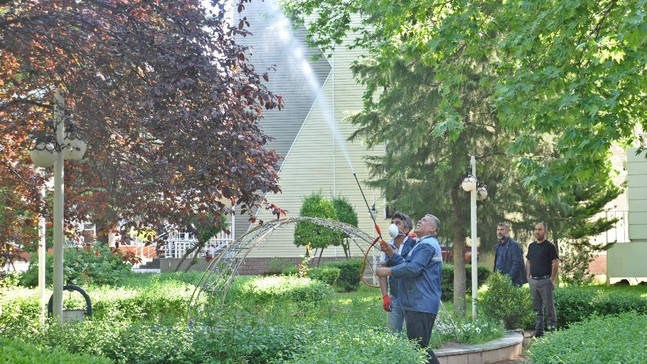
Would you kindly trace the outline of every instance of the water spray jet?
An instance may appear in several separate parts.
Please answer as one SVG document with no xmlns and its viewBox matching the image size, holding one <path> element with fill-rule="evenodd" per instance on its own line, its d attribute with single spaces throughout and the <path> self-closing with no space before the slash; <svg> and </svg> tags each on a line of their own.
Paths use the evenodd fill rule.
<svg viewBox="0 0 647 364">
<path fill-rule="evenodd" d="M 381 247 L 386 248 L 388 246 L 382 236 L 379 226 L 376 221 L 373 211 L 369 205 L 360 183 L 357 176 L 355 172 L 352 173 L 357 183 L 362 196 L 364 200 L 372 220 L 374 224 L 374 227 L 378 235 L 366 251 L 362 263 L 360 270 L 360 279 L 366 286 L 378 288 L 378 285 L 371 284 L 365 281 L 364 277 L 364 273 L 366 266 L 366 262 L 370 251 L 379 240 Z"/>
</svg>

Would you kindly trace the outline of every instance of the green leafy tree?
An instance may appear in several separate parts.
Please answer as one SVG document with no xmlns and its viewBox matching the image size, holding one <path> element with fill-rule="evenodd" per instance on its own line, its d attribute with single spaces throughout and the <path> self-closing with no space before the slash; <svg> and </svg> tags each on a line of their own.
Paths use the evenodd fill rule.
<svg viewBox="0 0 647 364">
<path fill-rule="evenodd" d="M 342 196 L 338 196 L 331 199 L 336 212 L 337 220 L 354 226 L 358 226 L 358 217 L 353 207 L 348 200 L 348 199 Z M 344 250 L 344 254 L 348 260 L 350 257 L 350 251 L 349 236 L 343 232 L 340 236 L 340 241 L 332 244 L 336 246 L 341 245 Z"/>
<path fill-rule="evenodd" d="M 496 115 L 489 105 L 494 83 L 490 62 L 493 56 L 484 52 L 476 63 L 461 57 L 467 50 L 446 54 L 444 62 L 427 64 L 416 54 L 399 48 L 413 36 L 395 25 L 399 22 L 412 27 L 418 20 L 414 9 L 358 2 L 351 6 L 345 2 L 325 1 L 325 4 L 345 4 L 349 7 L 318 8 L 317 19 L 307 25 L 319 42 L 328 39 L 330 45 L 345 32 L 344 27 L 351 27 L 351 11 L 361 9 L 363 27 L 352 30 L 360 32 L 353 45 L 367 50 L 367 54 L 356 61 L 353 66 L 354 75 L 366 88 L 363 111 L 351 117 L 350 121 L 359 127 L 352 138 L 361 139 L 370 147 L 386 144 L 386 155 L 369 158 L 368 163 L 372 173 L 369 185 L 382 189 L 388 203 L 413 216 L 420 216 L 433 211 L 442 221 L 440 233 L 441 241 L 453 243 L 455 268 L 454 291 L 454 309 L 459 315 L 465 312 L 466 283 L 464 253 L 469 229 L 469 194 L 459 188 L 468 170 L 470 155 L 476 155 L 479 166 L 478 175 L 483 181 L 496 181 L 500 188 L 489 182 L 490 198 L 479 206 L 479 216 L 491 216 L 493 220 L 502 220 L 504 212 L 497 203 L 508 199 L 506 186 L 509 161 L 504 153 L 511 136 L 500 129 Z M 460 77 L 449 79 L 443 77 L 444 68 L 461 69 Z M 341 32 L 331 32 L 330 38 L 324 38 L 324 30 L 334 24 Z M 309 12 L 318 5 L 308 1 L 305 7 L 291 10 Z M 483 236 L 491 226 L 480 225 Z M 348 17 L 337 14 L 331 16 L 330 11 L 348 13 Z M 322 12 L 335 21 L 324 22 Z M 396 45 L 383 40 L 397 37 Z M 456 93 L 450 92 L 457 84 Z"/>
<path fill-rule="evenodd" d="M 495 106 L 504 125 L 523 131 L 510 150 L 520 157 L 520 170 L 527 183 L 541 191 L 569 189 L 571 184 L 584 179 L 599 177 L 606 169 L 604 156 L 613 142 L 628 143 L 638 138 L 637 127 L 647 131 L 647 105 L 642 101 L 647 93 L 647 80 L 645 73 L 647 36 L 646 2 L 642 0 L 570 1 L 553 1 L 531 2 L 517 0 L 499 3 L 492 2 L 488 5 L 497 7 L 496 17 L 491 20 L 501 31 L 496 44 L 502 54 L 497 70 L 500 76 L 496 86 Z M 544 142 L 546 134 L 557 138 L 555 145 L 558 158 L 552 160 L 543 158 L 536 150 Z"/>
<path fill-rule="evenodd" d="M 536 222 L 543 221 L 548 225 L 548 239 L 555 243 L 559 250 L 560 256 L 560 279 L 565 282 L 577 285 L 591 282 L 593 277 L 588 271 L 589 264 L 594 258 L 595 254 L 608 249 L 612 243 L 605 245 L 595 245 L 590 242 L 591 237 L 598 236 L 612 228 L 619 220 L 615 217 L 609 217 L 603 214 L 608 205 L 612 201 L 622 192 L 622 188 L 610 183 L 581 182 L 572 185 L 570 193 L 561 193 L 553 199 L 532 198 L 532 202 L 523 206 L 522 219 L 518 224 L 518 238 L 528 241 L 535 240 L 532 232 Z"/>
<path fill-rule="evenodd" d="M 285 10 L 307 27 L 311 43 L 329 52 L 351 33 L 357 35 L 351 45 L 366 49 L 368 57 L 381 67 L 387 67 L 399 61 L 418 61 L 433 68 L 434 80 L 442 95 L 435 117 L 441 121 L 436 133 L 458 134 L 465 126 L 460 110 L 463 106 L 462 90 L 468 82 L 467 69 L 476 65 L 484 66 L 479 73 L 491 75 L 481 84 L 496 91 L 491 101 L 504 128 L 518 132 L 508 150 L 519 159 L 514 161 L 526 185 L 537 188 L 539 192 L 551 194 L 583 178 L 598 175 L 606 160 L 604 156 L 613 142 L 627 143 L 638 139 L 637 128 L 647 129 L 647 106 L 642 101 L 647 93 L 647 79 L 645 75 L 647 31 L 645 0 L 565 1 L 554 0 L 535 2 L 522 0 L 500 1 L 401 1 L 395 6 L 388 2 L 336 0 L 282 0 Z M 539 149 L 547 136 L 556 138 L 557 160 L 546 160 Z M 390 86 L 382 83 L 373 88 Z M 452 61 L 460 56 L 460 64 Z"/>
<path fill-rule="evenodd" d="M 307 221 L 303 221 L 296 224 L 294 235 L 294 244 L 297 246 L 308 246 L 315 251 L 312 255 L 316 255 L 319 250 L 319 260 L 324 249 L 333 244 L 341 241 L 341 233 L 333 229 L 326 227 Z M 335 208 L 332 202 L 324 198 L 322 192 L 314 192 L 303 200 L 299 216 L 316 217 L 333 220 L 337 220 Z M 309 250 L 307 250 L 305 255 L 309 256 Z"/>
<path fill-rule="evenodd" d="M 372 185 L 383 189 L 388 202 L 415 216 L 422 216 L 431 205 L 443 222 L 440 232 L 451 231 L 452 236 L 441 237 L 452 241 L 457 272 L 464 272 L 463 252 L 469 219 L 467 195 L 458 188 L 466 172 L 469 155 L 476 155 L 479 179 L 488 185 L 488 200 L 479 205 L 479 217 L 485 217 L 487 224 L 479 222 L 480 236 L 489 236 L 498 221 L 503 221 L 506 214 L 523 211 L 526 206 L 553 199 L 576 203 L 568 183 L 576 181 L 605 185 L 609 180 L 608 141 L 620 140 L 618 127 L 597 129 L 580 116 L 592 109 L 583 108 L 567 117 L 573 127 L 569 133 L 595 132 L 606 141 L 591 148 L 580 138 L 581 144 L 573 146 L 563 134 L 567 127 L 541 113 L 540 105 L 549 93 L 552 100 L 568 97 L 570 90 L 552 87 L 541 79 L 546 75 L 535 73 L 534 65 L 518 58 L 520 54 L 542 56 L 542 62 L 548 65 L 551 59 L 543 56 L 542 48 L 525 49 L 521 32 L 530 32 L 539 27 L 556 39 L 561 26 L 577 26 L 585 17 L 569 17 L 568 13 L 558 13 L 569 5 L 550 1 L 535 7 L 526 2 L 404 1 L 395 6 L 386 2 L 331 0 L 286 0 L 281 2 L 292 18 L 306 26 L 311 44 L 330 52 L 352 34 L 350 46 L 365 50 L 353 67 L 355 75 L 366 87 L 363 111 L 349 119 L 360 127 L 353 138 L 362 138 L 370 146 L 386 144 L 386 156 L 369 159 Z M 465 276 L 460 273 L 455 276 L 455 311 L 464 312 L 464 302 L 458 302 L 465 294 Z M 539 21 L 548 7 L 564 20 L 548 25 Z M 589 25 L 605 23 L 611 12 L 597 18 L 589 12 Z M 597 98 L 595 110 L 600 115 L 607 113 L 606 100 Z M 518 28 L 508 26 L 518 13 L 523 13 L 524 22 L 514 21 Z M 540 128 L 526 123 L 529 117 L 544 124 Z M 581 161 L 574 165 L 568 159 L 582 153 Z M 523 88 L 523 98 L 506 97 Z M 537 32 L 531 41 L 543 42 L 545 38 Z M 614 9 L 611 2 L 597 9 Z M 529 76 L 525 79 L 513 76 L 523 72 Z M 574 39 L 561 40 L 572 45 L 577 44 Z M 641 68 L 628 71 L 633 74 L 644 72 Z M 533 90 L 533 83 L 543 89 Z M 635 83 L 631 77 L 621 79 Z M 560 109 L 553 106 L 553 115 Z M 592 1 L 586 7 L 595 8 Z M 528 108 L 533 103 L 538 109 Z"/>
</svg>

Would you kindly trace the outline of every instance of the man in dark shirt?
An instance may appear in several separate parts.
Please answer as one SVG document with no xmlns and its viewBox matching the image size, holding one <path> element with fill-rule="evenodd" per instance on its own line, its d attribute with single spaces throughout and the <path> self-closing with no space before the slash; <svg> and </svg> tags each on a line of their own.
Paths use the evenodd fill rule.
<svg viewBox="0 0 647 364">
<path fill-rule="evenodd" d="M 555 330 L 557 326 L 553 295 L 554 287 L 554 282 L 557 277 L 559 262 L 556 246 L 546 239 L 546 224 L 542 222 L 536 224 L 534 232 L 536 240 L 529 245 L 526 257 L 527 261 L 526 265 L 531 295 L 533 296 L 533 308 L 535 312 L 535 330 L 534 337 L 541 337 L 544 333 L 544 305 L 546 310 L 547 320 L 547 327 L 549 331 Z"/>
<path fill-rule="evenodd" d="M 506 223 L 499 223 L 497 227 L 497 233 L 498 243 L 496 246 L 494 271 L 508 276 L 514 285 L 520 286 L 526 283 L 526 274 L 523 256 L 523 250 L 520 244 L 510 237 L 509 228 Z"/>
</svg>

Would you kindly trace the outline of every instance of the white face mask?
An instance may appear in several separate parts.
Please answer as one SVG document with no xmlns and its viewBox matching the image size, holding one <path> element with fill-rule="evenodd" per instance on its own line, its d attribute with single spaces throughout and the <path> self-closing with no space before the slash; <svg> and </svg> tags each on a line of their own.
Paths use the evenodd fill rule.
<svg viewBox="0 0 647 364">
<path fill-rule="evenodd" d="M 389 227 L 389 234 L 391 237 L 392 238 L 396 238 L 400 233 L 399 229 L 396 224 L 391 224 Z"/>
</svg>

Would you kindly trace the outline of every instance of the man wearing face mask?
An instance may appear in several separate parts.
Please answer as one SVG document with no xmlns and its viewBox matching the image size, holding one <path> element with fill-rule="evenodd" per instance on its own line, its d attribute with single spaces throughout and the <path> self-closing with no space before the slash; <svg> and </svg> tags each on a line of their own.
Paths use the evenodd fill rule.
<svg viewBox="0 0 647 364">
<path fill-rule="evenodd" d="M 389 257 L 388 263 L 390 267 L 379 267 L 376 272 L 377 277 L 391 276 L 400 279 L 398 302 L 404 311 L 407 336 L 410 340 L 415 340 L 420 347 L 426 349 L 429 357 L 428 364 L 440 364 L 432 349 L 428 347 L 436 318 L 440 306 L 442 293 L 441 283 L 442 279 L 442 252 L 436 236 L 440 227 L 440 220 L 432 214 L 427 214 L 418 221 L 415 231 L 416 235 L 420 237 L 413 248 L 404 257 L 396 253 L 387 243 L 380 247 Z"/>
<path fill-rule="evenodd" d="M 387 277 L 380 277 L 379 280 L 380 289 L 383 296 L 383 307 L 387 314 L 387 327 L 393 332 L 401 333 L 404 320 L 404 312 L 398 302 L 398 295 L 399 287 L 401 283 L 399 279 L 389 277 L 387 282 Z M 389 233 L 392 239 L 389 242 L 394 251 L 401 255 L 406 255 L 412 248 L 415 244 L 415 240 L 408 235 L 414 226 L 410 217 L 400 212 L 396 212 L 392 217 Z M 388 257 L 383 251 L 380 256 L 380 267 L 388 267 Z"/>
<path fill-rule="evenodd" d="M 496 247 L 494 271 L 508 276 L 514 285 L 520 286 L 527 282 L 525 266 L 523 258 L 523 250 L 520 244 L 510 237 L 509 228 L 506 223 L 498 223 L 497 232 L 498 243 Z"/>
</svg>

